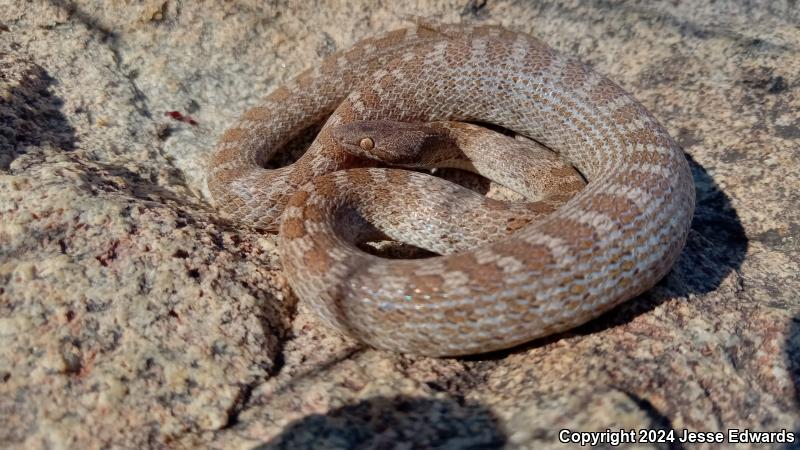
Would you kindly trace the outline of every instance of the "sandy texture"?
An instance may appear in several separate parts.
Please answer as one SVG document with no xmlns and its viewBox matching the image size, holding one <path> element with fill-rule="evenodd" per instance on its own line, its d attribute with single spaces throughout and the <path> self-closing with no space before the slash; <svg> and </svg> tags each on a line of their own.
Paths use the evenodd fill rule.
<svg viewBox="0 0 800 450">
<path fill-rule="evenodd" d="M 560 448 L 558 430 L 648 429 L 711 431 L 748 428 L 761 431 L 800 430 L 800 344 L 800 152 L 800 10 L 794 1 L 620 2 L 432 1 L 412 7 L 368 2 L 201 2 L 11 1 L 0 1 L 0 447 L 73 448 L 191 446 L 229 448 Z M 433 360 L 373 351 L 324 330 L 294 299 L 282 278 L 273 236 L 257 234 L 217 215 L 207 196 L 204 177 L 205 159 L 226 126 L 267 92 L 307 66 L 365 36 L 405 25 L 399 16 L 409 13 L 441 20 L 495 23 L 536 35 L 558 49 L 585 60 L 635 94 L 668 127 L 691 159 L 699 203 L 688 244 L 674 272 L 647 294 L 574 331 L 503 353 L 463 359 Z M 626 448 L 707 448 L 707 444 L 635 444 Z M 771 448 L 797 448 L 776 442 Z"/>
</svg>

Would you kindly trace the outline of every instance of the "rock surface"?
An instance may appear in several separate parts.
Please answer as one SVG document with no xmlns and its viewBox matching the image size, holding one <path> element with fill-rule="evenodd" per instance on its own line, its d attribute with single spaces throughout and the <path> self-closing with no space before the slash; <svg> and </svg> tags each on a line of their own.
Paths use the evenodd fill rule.
<svg viewBox="0 0 800 450">
<path fill-rule="evenodd" d="M 628 429 L 726 431 L 731 428 L 771 431 L 800 430 L 800 171 L 800 10 L 794 1 L 662 2 L 543 2 L 432 0 L 412 7 L 368 2 L 201 2 L 5 1 L 0 3 L 0 446 L 10 448 L 192 447 L 245 448 L 560 448 L 558 430 Z M 404 26 L 404 13 L 445 21 L 495 23 L 536 35 L 558 49 L 590 63 L 636 95 L 671 130 L 692 162 L 699 202 L 689 242 L 674 272 L 645 295 L 574 331 L 502 353 L 462 359 L 426 359 L 373 351 L 323 329 L 293 298 L 281 275 L 274 236 L 262 235 L 218 217 L 205 191 L 204 162 L 224 128 L 267 92 L 322 57 L 367 35 Z M 707 444 L 636 444 L 622 448 L 707 448 Z M 772 443 L 767 448 L 798 448 L 798 444 Z"/>
</svg>

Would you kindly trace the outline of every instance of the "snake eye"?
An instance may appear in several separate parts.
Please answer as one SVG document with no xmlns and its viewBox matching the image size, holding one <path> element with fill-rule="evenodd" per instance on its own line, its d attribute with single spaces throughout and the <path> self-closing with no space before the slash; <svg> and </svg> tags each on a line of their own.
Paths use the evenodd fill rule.
<svg viewBox="0 0 800 450">
<path fill-rule="evenodd" d="M 366 138 L 361 139 L 359 143 L 359 146 L 364 150 L 370 150 L 374 148 L 374 140 L 368 137 L 364 137 Z"/>
</svg>

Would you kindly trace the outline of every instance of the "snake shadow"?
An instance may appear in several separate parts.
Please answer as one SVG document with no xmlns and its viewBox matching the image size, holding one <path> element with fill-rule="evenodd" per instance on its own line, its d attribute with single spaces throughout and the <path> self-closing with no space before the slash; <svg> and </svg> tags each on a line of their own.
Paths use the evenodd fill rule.
<svg viewBox="0 0 800 450">
<path fill-rule="evenodd" d="M 729 198 L 720 188 L 706 170 L 689 155 L 685 154 L 690 166 L 696 190 L 696 206 L 686 246 L 672 270 L 654 287 L 637 297 L 620 305 L 590 322 L 569 331 L 535 340 L 510 349 L 462 358 L 469 360 L 490 360 L 501 359 L 510 354 L 545 345 L 569 336 L 593 334 L 628 323 L 638 316 L 651 311 L 663 303 L 675 298 L 686 298 L 692 295 L 702 295 L 716 290 L 730 273 L 738 273 L 748 248 L 748 239 L 738 215 Z M 738 277 L 740 286 L 743 281 Z"/>
<path fill-rule="evenodd" d="M 443 399 L 420 398 L 405 396 L 382 397 L 378 396 L 335 409 L 325 414 L 312 414 L 287 425 L 280 434 L 271 440 L 255 447 L 254 450 L 351 449 L 406 448 L 413 449 L 439 448 L 444 449 L 499 449 L 504 447 L 507 438 L 496 416 L 483 405 Z"/>
<path fill-rule="evenodd" d="M 63 100 L 52 93 L 51 88 L 58 83 L 45 69 L 35 63 L 0 52 L 0 79 L 9 84 L 4 98 L 0 99 L 0 171 L 8 171 L 14 160 L 21 156 L 35 151 L 44 146 L 52 146 L 65 151 L 74 150 L 76 141 L 75 130 L 61 111 L 64 104 Z"/>
</svg>

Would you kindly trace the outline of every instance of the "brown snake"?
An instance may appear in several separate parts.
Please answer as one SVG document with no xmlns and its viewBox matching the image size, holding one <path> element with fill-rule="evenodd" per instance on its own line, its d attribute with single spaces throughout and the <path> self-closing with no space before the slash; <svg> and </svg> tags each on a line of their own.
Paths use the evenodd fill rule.
<svg viewBox="0 0 800 450">
<path fill-rule="evenodd" d="M 327 324 L 374 347 L 402 352 L 437 356 L 470 354 L 502 349 L 580 325 L 651 287 L 671 269 L 685 243 L 694 209 L 694 187 L 686 158 L 668 133 L 640 103 L 613 82 L 579 62 L 561 56 L 534 37 L 492 26 L 438 25 L 424 24 L 361 41 L 346 51 L 336 53 L 271 93 L 261 105 L 248 111 L 223 136 L 210 163 L 209 188 L 217 204 L 228 214 L 254 227 L 280 232 L 280 248 L 285 274 L 296 293 Z M 425 123 L 444 120 L 491 123 L 540 142 L 573 165 L 587 181 L 586 187 L 549 215 L 546 201 L 503 206 L 499 203 L 429 175 L 406 170 L 373 168 L 378 158 L 396 158 L 399 165 L 413 165 L 408 155 L 426 155 L 417 145 L 429 138 L 426 129 L 448 126 Z M 524 190 L 520 176 L 537 165 L 501 152 L 469 155 L 472 165 Z M 385 235 L 444 255 L 424 259 L 390 260 L 362 252 L 354 243 Z M 292 165 L 269 171 L 262 166 L 288 142 L 329 115 L 328 121 L 304 155 Z M 391 132 L 391 122 L 401 122 L 398 132 Z M 523 216 L 526 208 L 537 220 Z"/>
</svg>

